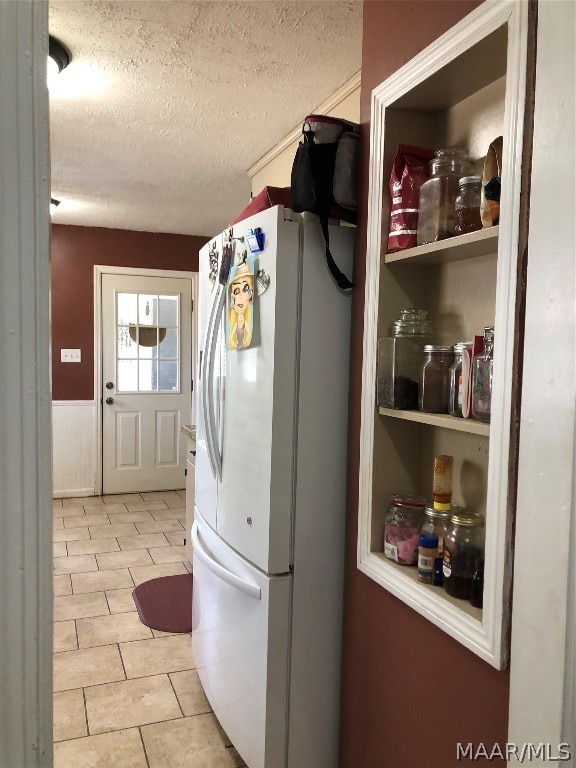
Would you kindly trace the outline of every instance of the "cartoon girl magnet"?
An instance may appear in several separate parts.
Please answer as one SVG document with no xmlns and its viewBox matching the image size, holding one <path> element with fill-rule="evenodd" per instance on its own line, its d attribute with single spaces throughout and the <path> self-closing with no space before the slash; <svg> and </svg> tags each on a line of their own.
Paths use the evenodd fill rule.
<svg viewBox="0 0 576 768">
<path fill-rule="evenodd" d="M 241 264 L 233 266 L 230 273 L 228 289 L 228 305 L 227 342 L 229 350 L 242 349 L 250 346 L 252 340 L 253 326 L 253 304 L 255 281 L 254 260 L 253 256 L 248 256 Z"/>
</svg>

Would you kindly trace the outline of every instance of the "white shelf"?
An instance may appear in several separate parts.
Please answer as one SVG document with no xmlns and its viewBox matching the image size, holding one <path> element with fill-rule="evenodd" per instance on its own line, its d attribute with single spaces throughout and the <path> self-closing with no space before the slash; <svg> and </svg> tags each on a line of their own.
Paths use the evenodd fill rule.
<svg viewBox="0 0 576 768">
<path fill-rule="evenodd" d="M 455 610 L 460 611 L 480 625 L 482 621 L 482 609 L 472 606 L 468 601 L 452 597 L 446 593 L 443 587 L 422 583 L 418 578 L 416 566 L 404 566 L 396 563 L 387 558 L 383 553 L 375 552 L 373 554 L 379 567 L 384 573 L 395 574 L 394 579 L 400 581 L 405 581 L 406 585 L 410 585 L 410 589 L 415 589 L 421 593 L 423 601 L 430 601 L 430 607 L 439 605 L 445 610 Z"/>
<path fill-rule="evenodd" d="M 358 569 L 453 638 L 498 669 L 506 665 L 511 572 L 510 541 L 514 472 L 509 459 L 515 455 L 518 441 L 516 375 L 518 346 L 517 309 L 524 287 L 517 282 L 522 255 L 519 238 L 528 4 L 487 1 L 372 91 L 366 258 L 357 563 Z M 440 339 L 472 338 L 488 323 L 495 325 L 496 335 L 491 424 L 439 414 L 381 408 L 375 403 L 378 341 L 401 309 L 412 306 L 426 308 Z M 498 135 L 504 136 L 501 225 L 395 253 L 385 253 L 390 209 L 390 172 L 399 144 L 433 148 L 466 145 L 474 162 L 481 162 L 490 142 Z M 485 573 L 483 610 L 475 609 L 468 602 L 451 598 L 443 589 L 418 582 L 416 569 L 395 565 L 382 553 L 382 534 L 388 499 L 395 492 L 429 495 L 434 455 L 444 453 L 455 455 L 454 497 L 485 516 Z M 412 424 L 427 424 L 434 429 L 418 429 Z"/>
<path fill-rule="evenodd" d="M 490 432 L 490 425 L 471 419 L 465 419 L 445 414 L 426 413 L 419 411 L 403 410 L 379 407 L 378 412 L 383 416 L 426 424 L 433 426 L 474 434 L 489 436 Z"/>
<path fill-rule="evenodd" d="M 484 256 L 496 252 L 497 248 L 499 229 L 498 225 L 488 229 L 484 229 L 474 232 L 453 237 L 449 239 L 416 247 L 393 253 L 385 253 L 384 260 L 386 264 L 395 264 L 406 263 L 424 265 L 430 265 L 447 263 Z"/>
</svg>

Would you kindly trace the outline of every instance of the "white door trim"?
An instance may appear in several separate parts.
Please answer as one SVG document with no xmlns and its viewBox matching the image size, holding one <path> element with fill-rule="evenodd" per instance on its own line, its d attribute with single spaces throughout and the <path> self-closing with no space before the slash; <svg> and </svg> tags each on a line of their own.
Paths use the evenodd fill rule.
<svg viewBox="0 0 576 768">
<path fill-rule="evenodd" d="M 572 761 L 563 764 L 576 766 L 575 657 L 575 574 L 576 542 L 575 433 L 576 419 L 574 286 L 575 282 L 574 178 L 575 84 L 575 6 L 573 2 L 538 2 L 537 56 L 528 259 L 517 508 L 515 538 L 508 741 L 514 744 L 549 744 L 554 755 L 560 743 L 571 743 Z M 516 759 L 508 761 L 510 766 L 518 764 Z"/>
<path fill-rule="evenodd" d="M 192 298 L 196 305 L 198 273 L 190 271 L 166 270 L 94 265 L 94 373 L 95 415 L 94 436 L 96 447 L 96 469 L 95 483 L 96 495 L 101 494 L 103 486 L 102 465 L 102 453 L 103 445 L 101 401 L 102 383 L 102 295 L 101 287 L 103 274 L 129 275 L 162 278 L 174 278 L 191 279 Z M 195 348 L 193 343 L 192 354 L 192 372 L 193 380 L 196 381 L 196 361 Z M 197 307 L 194 306 L 192 326 L 192 331 L 194 334 L 194 313 Z"/>
<path fill-rule="evenodd" d="M 0 422 L 3 431 L 0 446 L 0 517 L 2 521 L 2 542 L 0 552 L 0 610 L 5 619 L 0 628 L 0 674 L 3 704 L 0 714 L 0 766 L 52 767 L 52 522 L 50 345 L 49 287 L 50 283 L 49 232 L 50 167 L 49 158 L 49 117 L 46 69 L 48 42 L 48 3 L 28 0 L 0 3 L 0 105 L 0 275 L 0 358 L 2 362 L 2 386 L 0 390 Z"/>
</svg>

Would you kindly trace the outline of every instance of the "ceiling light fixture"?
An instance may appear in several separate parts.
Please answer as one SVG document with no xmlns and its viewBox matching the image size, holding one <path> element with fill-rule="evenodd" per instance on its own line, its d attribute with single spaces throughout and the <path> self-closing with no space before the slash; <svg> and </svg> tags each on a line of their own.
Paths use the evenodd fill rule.
<svg viewBox="0 0 576 768">
<path fill-rule="evenodd" d="M 57 200 L 58 199 L 51 198 L 50 201 L 50 213 L 51 215 L 55 212 L 57 207 L 59 206 L 61 201 Z"/>
<path fill-rule="evenodd" d="M 61 42 L 52 36 L 49 36 L 48 75 L 48 84 L 50 85 L 53 80 L 71 61 L 71 56 L 69 52 Z"/>
</svg>

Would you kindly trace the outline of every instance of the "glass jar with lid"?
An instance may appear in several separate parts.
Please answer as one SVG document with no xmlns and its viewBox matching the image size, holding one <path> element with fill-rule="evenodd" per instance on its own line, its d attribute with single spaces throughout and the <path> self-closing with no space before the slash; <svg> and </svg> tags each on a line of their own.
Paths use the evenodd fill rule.
<svg viewBox="0 0 576 768">
<path fill-rule="evenodd" d="M 479 562 L 484 558 L 484 519 L 482 515 L 462 509 L 451 514 L 450 525 L 444 539 L 443 562 L 443 582 L 446 592 L 453 597 L 470 600 L 472 583 Z"/>
<path fill-rule="evenodd" d="M 424 518 L 425 501 L 421 497 L 401 495 L 395 495 L 391 497 L 384 524 L 384 553 L 387 558 L 402 565 L 416 565 L 418 561 L 418 554 L 419 538 Z"/>
<path fill-rule="evenodd" d="M 400 314 L 390 328 L 387 336 L 380 339 L 378 345 L 377 404 L 382 407 L 411 410 L 418 409 L 419 374 L 422 362 L 424 345 L 432 341 L 432 323 L 427 318 L 427 310 L 410 308 L 401 310 Z"/>
<path fill-rule="evenodd" d="M 454 351 L 452 346 L 436 345 L 424 345 L 425 359 L 421 369 L 418 406 L 421 411 L 433 413 L 448 413 L 450 386 L 450 368 L 454 360 Z"/>
<path fill-rule="evenodd" d="M 481 201 L 482 181 L 480 176 L 465 176 L 459 179 L 459 188 L 455 202 L 455 235 L 464 234 L 482 229 L 481 208 Z"/>
<path fill-rule="evenodd" d="M 450 388 L 448 412 L 454 416 L 463 417 L 463 400 L 465 396 L 463 385 L 463 354 L 465 350 L 470 354 L 473 346 L 472 342 L 460 342 L 454 345 L 454 361 L 450 369 L 449 376 Z"/>
<path fill-rule="evenodd" d="M 455 202 L 459 187 L 459 179 L 473 173 L 473 164 L 464 148 L 447 148 L 436 150 L 434 158 L 430 161 L 431 177 L 420 186 L 417 240 L 418 245 L 442 240 L 455 235 Z"/>
<path fill-rule="evenodd" d="M 476 419 L 488 423 L 490 422 L 491 414 L 492 381 L 493 365 L 494 326 L 488 326 L 484 328 L 484 349 L 482 354 L 476 357 L 473 362 L 472 385 L 472 416 Z"/>
</svg>

